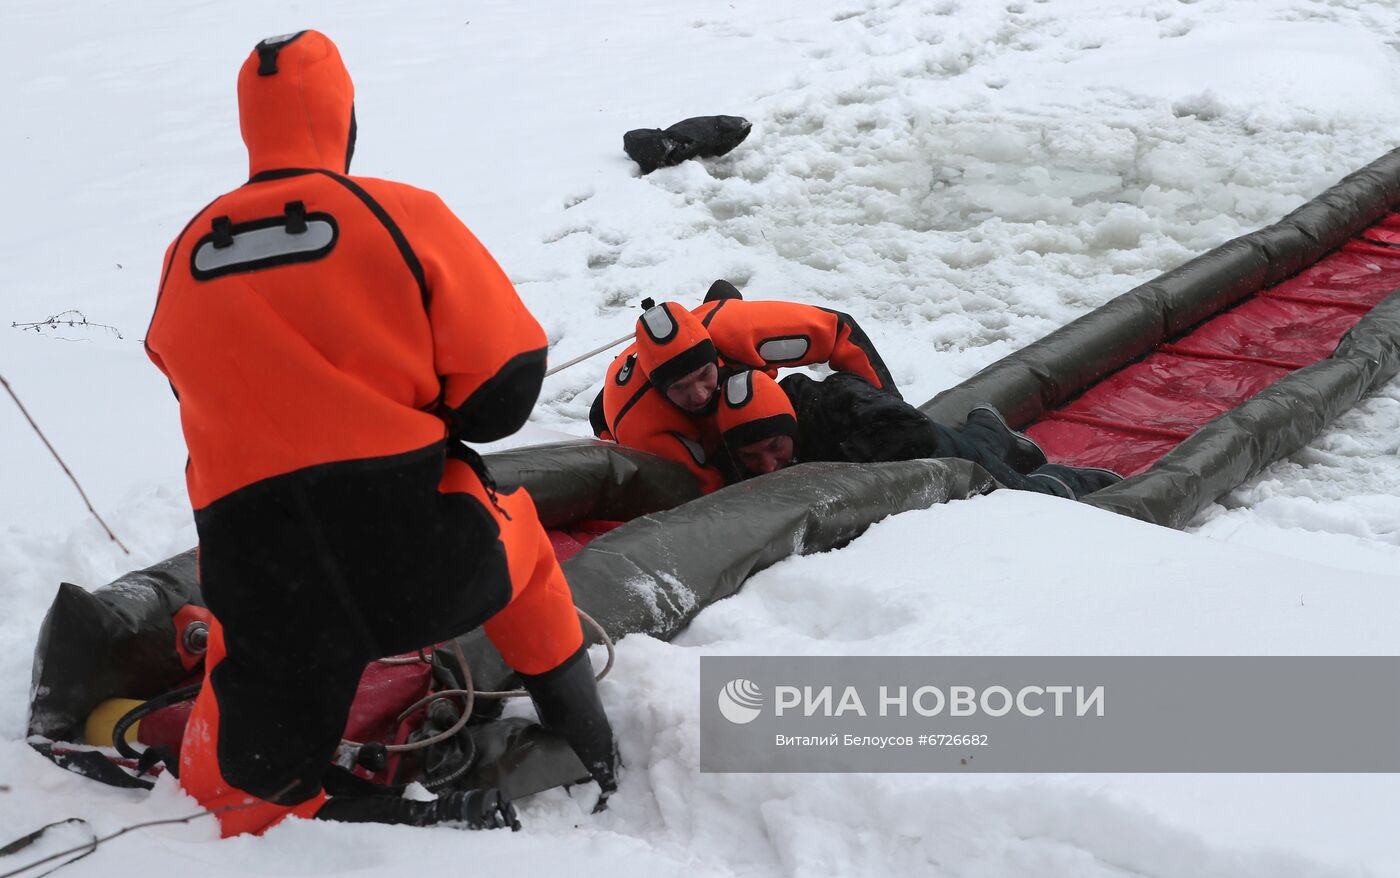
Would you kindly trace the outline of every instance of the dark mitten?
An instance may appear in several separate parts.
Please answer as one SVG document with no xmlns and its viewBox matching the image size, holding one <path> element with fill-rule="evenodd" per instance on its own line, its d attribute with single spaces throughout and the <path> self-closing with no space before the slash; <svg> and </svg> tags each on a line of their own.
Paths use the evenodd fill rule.
<svg viewBox="0 0 1400 878">
<path fill-rule="evenodd" d="M 748 135 L 752 124 L 741 117 L 731 116 L 690 117 L 665 129 L 635 129 L 624 134 L 624 149 L 628 156 L 638 163 L 644 175 L 661 167 L 669 167 L 691 158 L 721 156 L 738 146 Z"/>
<path fill-rule="evenodd" d="M 343 822 L 362 823 L 366 822 L 418 826 L 429 826 L 444 823 L 465 825 L 469 829 L 492 829 L 509 827 L 519 831 L 520 824 L 512 804 L 496 789 L 476 789 L 467 791 L 451 791 L 427 802 L 383 796 L 338 796 L 329 799 L 316 814 L 316 819 Z"/>
</svg>

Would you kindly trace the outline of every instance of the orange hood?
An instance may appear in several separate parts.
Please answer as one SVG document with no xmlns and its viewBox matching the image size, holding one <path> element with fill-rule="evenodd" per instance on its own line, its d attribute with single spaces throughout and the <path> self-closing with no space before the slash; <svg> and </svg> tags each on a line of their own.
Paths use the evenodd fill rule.
<svg viewBox="0 0 1400 878">
<path fill-rule="evenodd" d="M 789 398 L 778 382 L 761 370 L 735 372 L 724 380 L 720 392 L 721 401 L 717 414 L 717 425 L 722 435 L 722 440 L 737 461 L 740 448 L 776 436 L 788 436 L 796 440 L 800 434 L 795 410 Z"/>
<path fill-rule="evenodd" d="M 340 173 L 347 172 L 354 139 L 353 84 L 335 45 L 328 37 L 312 29 L 294 34 L 268 38 L 257 45 L 238 73 L 238 94 L 241 132 L 249 153 L 250 175 L 281 168 L 320 168 Z"/>
<path fill-rule="evenodd" d="M 648 308 L 637 321 L 635 334 L 638 362 L 653 386 L 664 393 L 675 381 L 708 364 L 718 362 L 715 346 L 701 320 L 676 302 L 664 302 Z"/>
</svg>

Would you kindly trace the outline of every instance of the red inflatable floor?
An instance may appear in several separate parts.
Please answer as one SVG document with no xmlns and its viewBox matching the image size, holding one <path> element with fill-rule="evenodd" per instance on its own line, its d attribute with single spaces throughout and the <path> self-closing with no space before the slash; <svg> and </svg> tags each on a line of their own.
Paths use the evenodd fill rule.
<svg viewBox="0 0 1400 878">
<path fill-rule="evenodd" d="M 1288 373 L 1328 357 L 1342 337 L 1365 313 L 1400 286 L 1400 213 L 1392 213 L 1305 271 L 1226 310 L 1141 360 L 1106 377 L 1072 401 L 1045 414 L 1025 430 L 1056 463 L 1110 468 L 1128 477 L 1144 471 L 1194 431 L 1218 415 L 1233 408 Z"/>
</svg>

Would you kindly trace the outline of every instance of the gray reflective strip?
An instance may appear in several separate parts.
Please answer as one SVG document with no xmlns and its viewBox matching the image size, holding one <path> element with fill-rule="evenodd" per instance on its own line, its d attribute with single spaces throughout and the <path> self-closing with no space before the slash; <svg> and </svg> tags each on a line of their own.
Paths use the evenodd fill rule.
<svg viewBox="0 0 1400 878">
<path fill-rule="evenodd" d="M 697 464 L 703 466 L 706 462 L 706 456 L 703 447 L 698 443 L 688 437 L 678 433 L 672 433 L 690 454 Z"/>
<path fill-rule="evenodd" d="M 210 272 L 237 264 L 257 262 L 266 259 L 320 250 L 330 244 L 334 237 L 334 230 L 331 224 L 322 220 L 312 220 L 307 222 L 307 230 L 300 234 L 290 234 L 281 226 L 243 232 L 233 235 L 233 245 L 217 249 L 212 242 L 203 243 L 194 254 L 194 267 L 201 272 Z"/>
<path fill-rule="evenodd" d="M 294 32 L 266 38 L 261 43 L 266 46 L 271 46 L 286 42 L 297 36 L 298 32 Z"/>
<path fill-rule="evenodd" d="M 750 384 L 748 372 L 735 374 L 726 381 L 725 398 L 732 406 L 740 406 L 748 401 Z"/>
<path fill-rule="evenodd" d="M 787 362 L 801 359 L 807 352 L 810 344 L 806 338 L 785 338 L 783 339 L 772 339 L 762 342 L 757 349 L 758 354 L 767 362 Z"/>
<path fill-rule="evenodd" d="M 659 305 L 645 311 L 642 318 L 645 323 L 649 332 L 654 338 L 663 339 L 671 335 L 675 328 L 675 324 L 669 314 L 663 306 Z"/>
</svg>

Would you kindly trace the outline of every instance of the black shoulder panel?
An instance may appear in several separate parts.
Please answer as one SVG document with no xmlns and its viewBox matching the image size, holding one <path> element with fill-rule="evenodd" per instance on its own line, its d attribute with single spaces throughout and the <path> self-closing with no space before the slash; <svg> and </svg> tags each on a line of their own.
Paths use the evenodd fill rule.
<svg viewBox="0 0 1400 878">
<path fill-rule="evenodd" d="M 546 369 L 547 348 L 520 353 L 510 360 L 461 404 L 452 409 L 442 408 L 438 412 L 448 422 L 450 435 L 454 438 L 472 442 L 492 442 L 513 434 L 525 423 L 537 399 Z"/>
</svg>

